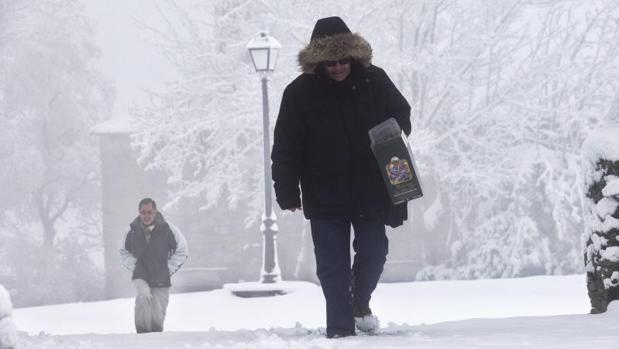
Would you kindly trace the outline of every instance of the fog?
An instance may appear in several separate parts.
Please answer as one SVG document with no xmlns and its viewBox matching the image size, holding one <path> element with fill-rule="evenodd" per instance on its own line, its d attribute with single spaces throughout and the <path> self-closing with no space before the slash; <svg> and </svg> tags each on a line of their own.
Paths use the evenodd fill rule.
<svg viewBox="0 0 619 349">
<path fill-rule="evenodd" d="M 306 45 L 317 18 L 340 14 L 351 29 L 366 38 L 373 48 L 373 63 L 385 69 L 412 106 L 410 143 L 421 177 L 425 197 L 409 202 L 409 220 L 401 227 L 389 231 L 390 253 L 381 282 L 561 275 L 583 272 L 583 202 L 585 195 L 581 148 L 586 139 L 604 122 L 619 85 L 619 4 L 611 0 L 485 1 L 481 0 L 367 1 L 163 1 L 0 0 L 0 194 L 0 279 L 17 307 L 112 298 L 131 294 L 130 273 L 121 267 L 117 250 L 143 196 L 155 199 L 163 215 L 186 235 L 190 250 L 189 261 L 175 277 L 173 292 L 215 289 L 224 283 L 259 279 L 262 260 L 262 236 L 260 230 L 264 204 L 261 84 L 245 45 L 265 29 L 282 44 L 277 68 L 269 77 L 270 125 L 274 125 L 283 88 L 299 74 L 295 55 Z M 281 212 L 276 206 L 278 258 L 283 280 L 316 281 L 309 225 L 300 213 Z"/>
</svg>

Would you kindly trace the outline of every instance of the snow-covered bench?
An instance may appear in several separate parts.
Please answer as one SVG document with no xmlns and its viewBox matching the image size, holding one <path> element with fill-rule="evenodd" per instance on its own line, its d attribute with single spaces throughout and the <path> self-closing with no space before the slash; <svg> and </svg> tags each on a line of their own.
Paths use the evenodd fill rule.
<svg viewBox="0 0 619 349">
<path fill-rule="evenodd" d="M 16 331 L 14 323 L 12 317 L 12 305 L 9 294 L 4 287 L 0 284 L 0 349 L 12 349 L 16 347 Z"/>
</svg>

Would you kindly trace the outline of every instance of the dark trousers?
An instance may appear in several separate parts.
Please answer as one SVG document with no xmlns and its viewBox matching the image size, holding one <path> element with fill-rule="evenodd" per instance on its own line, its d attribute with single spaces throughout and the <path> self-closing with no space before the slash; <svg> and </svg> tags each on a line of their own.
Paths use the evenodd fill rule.
<svg viewBox="0 0 619 349">
<path fill-rule="evenodd" d="M 386 236 L 384 223 L 379 220 L 370 220 L 362 218 L 353 219 L 311 219 L 311 227 L 317 266 L 317 273 L 326 300 L 327 322 L 327 335 L 335 333 L 349 333 L 354 332 L 353 308 L 363 309 L 368 308 L 371 295 L 375 289 L 383 269 L 388 251 L 388 240 Z M 350 230 L 351 224 L 354 230 L 353 248 L 355 253 L 353 265 L 351 269 L 350 243 Z"/>
</svg>

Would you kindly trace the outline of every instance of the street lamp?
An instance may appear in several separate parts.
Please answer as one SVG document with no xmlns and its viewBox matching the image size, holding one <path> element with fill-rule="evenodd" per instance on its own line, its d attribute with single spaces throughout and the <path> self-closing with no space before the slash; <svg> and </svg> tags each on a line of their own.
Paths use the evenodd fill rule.
<svg viewBox="0 0 619 349">
<path fill-rule="evenodd" d="M 270 137 L 268 95 L 268 74 L 274 71 L 281 46 L 279 42 L 265 32 L 261 32 L 259 37 L 251 40 L 247 45 L 255 70 L 261 75 L 262 89 L 263 115 L 263 135 L 264 169 L 264 189 L 265 211 L 262 217 L 262 223 L 260 228 L 263 235 L 263 249 L 261 279 L 260 282 L 264 284 L 273 283 L 281 281 L 281 275 L 278 263 L 277 252 L 276 235 L 278 231 L 275 214 L 272 210 L 272 206 L 270 154 Z"/>
<path fill-rule="evenodd" d="M 266 32 L 260 32 L 259 37 L 252 39 L 247 45 L 254 67 L 257 72 L 262 74 L 274 71 L 276 65 L 279 52 L 281 48 L 280 43 Z M 265 77 L 263 76 L 263 82 Z"/>
</svg>

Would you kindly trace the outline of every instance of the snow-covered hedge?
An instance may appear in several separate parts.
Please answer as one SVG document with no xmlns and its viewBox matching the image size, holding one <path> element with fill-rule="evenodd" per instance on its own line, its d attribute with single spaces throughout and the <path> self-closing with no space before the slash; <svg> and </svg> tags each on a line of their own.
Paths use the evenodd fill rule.
<svg viewBox="0 0 619 349">
<path fill-rule="evenodd" d="M 583 151 L 585 170 L 585 205 L 584 209 L 585 219 L 585 248 L 584 257 L 587 276 L 587 286 L 593 313 L 605 312 L 609 303 L 614 300 L 619 298 L 619 125 L 613 124 L 594 132 L 585 143 Z"/>
<path fill-rule="evenodd" d="M 9 294 L 4 287 L 0 284 L 0 349 L 11 349 L 16 348 L 16 331 L 14 323 L 12 317 L 12 305 Z"/>
</svg>

